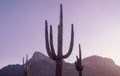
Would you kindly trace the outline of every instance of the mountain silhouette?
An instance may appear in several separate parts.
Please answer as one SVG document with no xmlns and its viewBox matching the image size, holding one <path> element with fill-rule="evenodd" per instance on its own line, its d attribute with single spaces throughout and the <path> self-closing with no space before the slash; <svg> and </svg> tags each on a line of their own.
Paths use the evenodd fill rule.
<svg viewBox="0 0 120 76">
<path fill-rule="evenodd" d="M 114 61 L 112 59 L 100 57 L 101 56 L 94 56 L 96 55 L 85 58 L 82 60 L 84 67 L 83 72 L 83 76 L 120 76 L 120 67 L 114 63 Z M 35 52 L 30 60 L 29 59 L 30 65 L 30 76 L 55 76 L 55 61 L 51 60 L 50 58 L 39 52 Z M 0 76 L 23 76 L 23 66 L 18 64 L 14 65 L 9 65 L 1 69 L 0 70 Z M 64 61 L 63 62 L 63 76 L 78 76 L 78 72 L 76 70 L 74 63 L 68 63 Z"/>
</svg>

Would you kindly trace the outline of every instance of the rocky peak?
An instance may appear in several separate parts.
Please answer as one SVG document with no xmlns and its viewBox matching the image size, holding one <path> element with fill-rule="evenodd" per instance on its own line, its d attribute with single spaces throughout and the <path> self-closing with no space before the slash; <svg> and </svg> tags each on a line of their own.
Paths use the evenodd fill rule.
<svg viewBox="0 0 120 76">
<path fill-rule="evenodd" d="M 29 60 L 31 61 L 35 61 L 36 62 L 45 60 L 46 61 L 50 61 L 48 62 L 52 61 L 50 58 L 41 53 L 36 51 L 33 55 L 31 59 Z"/>
</svg>

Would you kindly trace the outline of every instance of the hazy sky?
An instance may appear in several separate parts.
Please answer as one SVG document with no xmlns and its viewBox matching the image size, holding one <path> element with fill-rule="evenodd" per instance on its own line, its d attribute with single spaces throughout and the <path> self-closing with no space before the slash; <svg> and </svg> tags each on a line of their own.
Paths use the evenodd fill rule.
<svg viewBox="0 0 120 76">
<path fill-rule="evenodd" d="M 112 58 L 119 66 L 120 64 L 120 1 L 118 0 L 66 0 L 0 0 L 0 68 L 9 64 L 15 64 L 17 63 L 22 64 L 22 57 L 26 55 L 26 53 L 28 53 L 30 58 L 34 52 L 37 51 L 41 52 L 47 55 L 45 47 L 45 41 L 44 37 L 45 29 L 45 23 L 44 25 L 46 18 L 48 21 L 48 23 L 53 25 L 54 44 L 56 47 L 57 43 L 57 27 L 59 23 L 59 6 L 61 2 L 63 4 L 64 20 L 64 32 L 63 30 L 64 36 L 64 43 L 63 41 L 64 48 L 64 52 L 65 54 L 68 50 L 70 41 L 71 24 L 74 24 L 75 36 L 74 48 L 72 54 L 67 60 L 69 62 L 74 62 L 77 54 L 78 54 L 78 44 L 80 43 L 81 45 L 83 58 L 93 55 L 98 55 L 100 56 Z"/>
</svg>

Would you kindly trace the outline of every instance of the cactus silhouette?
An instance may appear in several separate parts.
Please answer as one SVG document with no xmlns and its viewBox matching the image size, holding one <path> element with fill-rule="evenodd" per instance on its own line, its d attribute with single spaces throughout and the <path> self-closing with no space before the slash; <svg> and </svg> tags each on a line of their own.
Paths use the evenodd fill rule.
<svg viewBox="0 0 120 76">
<path fill-rule="evenodd" d="M 24 56 L 23 59 L 23 69 L 24 67 L 23 74 L 24 72 L 23 76 L 30 76 L 30 71 L 29 67 L 30 65 L 28 59 L 28 55 L 26 55 L 26 62 L 24 64 Z"/>
<path fill-rule="evenodd" d="M 82 72 L 83 68 L 82 62 L 81 51 L 81 47 L 79 43 L 79 59 L 77 55 L 76 57 L 77 61 L 75 61 L 75 65 L 76 69 L 79 73 L 79 76 L 82 76 Z"/>
<path fill-rule="evenodd" d="M 62 52 L 63 48 L 62 50 L 63 44 L 63 17 L 62 4 L 60 4 L 60 24 L 58 26 L 58 46 L 57 44 L 58 49 L 57 50 L 57 55 L 55 52 L 53 42 L 53 36 L 52 29 L 52 25 L 50 25 L 50 37 L 48 37 L 48 24 L 46 19 L 45 24 L 45 37 L 46 49 L 49 56 L 52 60 L 56 61 L 56 69 L 55 76 L 62 76 L 62 63 L 64 58 L 68 58 L 70 55 L 72 51 L 74 42 L 74 33 L 73 24 L 71 24 L 71 37 L 70 46 L 68 51 L 64 56 Z"/>
</svg>

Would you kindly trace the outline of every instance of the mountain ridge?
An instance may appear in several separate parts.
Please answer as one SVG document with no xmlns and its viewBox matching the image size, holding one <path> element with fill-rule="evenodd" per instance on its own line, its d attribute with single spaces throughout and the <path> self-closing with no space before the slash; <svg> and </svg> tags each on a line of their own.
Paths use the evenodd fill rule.
<svg viewBox="0 0 120 76">
<path fill-rule="evenodd" d="M 83 76 L 89 76 L 87 75 L 92 76 L 114 76 L 112 75 L 120 76 L 120 67 L 116 65 L 112 59 L 108 58 L 104 58 L 100 56 L 92 55 L 94 56 L 87 57 L 82 60 L 82 63 L 84 67 L 83 72 Z M 31 62 L 30 67 L 30 72 L 31 70 L 30 75 L 33 76 L 54 76 L 55 74 L 55 61 L 52 60 L 47 56 L 39 52 L 35 52 L 31 58 L 29 60 L 30 64 Z M 21 65 L 10 65 L 5 67 L 1 69 L 0 70 L 0 76 L 22 76 L 23 70 L 23 66 Z M 74 63 L 63 62 L 63 76 L 78 76 L 78 72 L 76 70 Z"/>
</svg>

